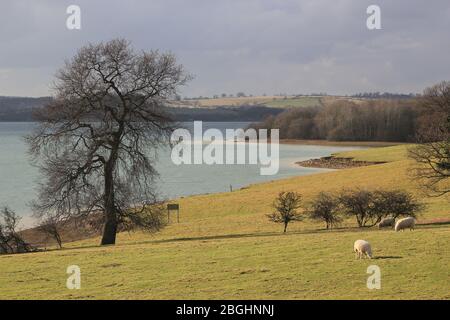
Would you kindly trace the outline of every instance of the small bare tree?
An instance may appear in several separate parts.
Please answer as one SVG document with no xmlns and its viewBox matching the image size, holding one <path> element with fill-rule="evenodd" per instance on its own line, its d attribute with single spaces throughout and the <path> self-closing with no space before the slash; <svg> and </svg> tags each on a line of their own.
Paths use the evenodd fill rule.
<svg viewBox="0 0 450 320">
<path fill-rule="evenodd" d="M 60 229 L 61 225 L 63 222 L 62 221 L 58 221 L 57 217 L 50 215 L 48 215 L 40 224 L 37 229 L 39 231 L 44 234 L 46 238 L 45 241 L 51 239 L 55 240 L 57 244 L 60 249 L 62 248 L 62 240 L 59 229 Z"/>
<path fill-rule="evenodd" d="M 450 81 L 444 81 L 425 90 L 423 95 L 419 100 L 419 108 L 423 115 L 419 118 L 418 138 L 419 144 L 409 149 L 409 156 L 416 161 L 417 166 L 414 169 L 414 176 L 417 180 L 431 196 L 439 196 L 450 193 Z"/>
<path fill-rule="evenodd" d="M 342 222 L 342 218 L 339 214 L 340 205 L 338 199 L 331 194 L 323 192 L 321 192 L 312 202 L 308 211 L 311 219 L 316 220 L 324 221 L 326 224 L 326 229 L 330 229 Z"/>
<path fill-rule="evenodd" d="M 184 85 L 190 78 L 172 54 L 155 51 L 145 52 L 135 52 L 127 41 L 120 39 L 104 43 L 85 46 L 58 72 L 55 87 L 55 100 L 35 114 L 40 126 L 28 138 L 30 152 L 42 172 L 44 180 L 39 187 L 39 196 L 33 207 L 37 216 L 54 215 L 60 220 L 82 219 L 98 213 L 103 226 L 102 245 L 114 244 L 119 225 L 130 222 L 139 223 L 139 227 L 152 231 L 158 230 L 163 224 L 154 220 L 161 215 L 154 212 L 148 200 L 157 201 L 153 183 L 155 175 L 154 160 L 158 148 L 169 143 L 170 134 L 174 128 L 173 122 L 165 107 L 167 99 L 175 95 L 179 86 Z M 143 206 L 142 200 L 147 200 Z"/>
<path fill-rule="evenodd" d="M 344 190 L 339 196 L 339 201 L 345 214 L 349 216 L 354 216 L 356 219 L 359 227 L 372 227 L 381 221 L 385 214 L 383 210 L 382 201 L 373 191 L 361 189 L 356 189 L 352 190 Z"/>
<path fill-rule="evenodd" d="M 273 208 L 276 210 L 272 213 L 267 215 L 270 221 L 277 223 L 282 223 L 284 226 L 284 233 L 286 232 L 288 224 L 291 222 L 303 220 L 302 214 L 298 212 L 298 209 L 301 208 L 301 194 L 294 192 L 280 192 L 278 196 L 273 203 Z"/>
<path fill-rule="evenodd" d="M 379 209 L 383 214 L 383 216 L 390 216 L 396 219 L 403 216 L 408 216 L 416 218 L 419 213 L 425 208 L 424 204 L 415 198 L 412 194 L 407 192 L 403 190 L 390 190 L 388 191 L 380 190 L 375 192 L 378 199 L 379 206 L 378 204 Z"/>
<path fill-rule="evenodd" d="M 19 216 L 13 211 L 7 207 L 3 207 L 0 213 L 0 254 L 16 253 L 20 253 L 32 251 L 33 247 L 24 240 L 16 230 L 20 221 L 21 217 Z"/>
</svg>

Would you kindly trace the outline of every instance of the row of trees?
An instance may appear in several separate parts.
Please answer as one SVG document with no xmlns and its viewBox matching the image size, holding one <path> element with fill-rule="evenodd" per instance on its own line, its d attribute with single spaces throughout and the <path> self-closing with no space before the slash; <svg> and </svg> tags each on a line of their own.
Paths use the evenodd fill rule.
<svg viewBox="0 0 450 320">
<path fill-rule="evenodd" d="M 371 227 L 376 225 L 384 218 L 389 216 L 395 218 L 406 216 L 410 216 L 415 217 L 424 209 L 424 205 L 417 200 L 408 192 L 401 190 L 372 190 L 355 189 L 353 190 L 345 190 L 336 195 L 332 193 L 324 192 L 319 193 L 315 199 L 305 205 L 302 204 L 302 197 L 299 193 L 293 192 L 281 192 L 275 200 L 273 204 L 274 212 L 267 215 L 270 221 L 283 224 L 285 233 L 290 222 L 300 221 L 306 218 L 325 222 L 326 229 L 330 229 L 340 224 L 345 217 L 354 217 L 359 227 Z"/>
<path fill-rule="evenodd" d="M 281 139 L 320 139 L 336 141 L 414 141 L 418 111 L 413 100 L 372 100 L 360 103 L 344 100 L 339 100 L 324 106 L 290 109 L 276 116 L 271 116 L 259 124 L 252 124 L 252 127 L 258 128 L 279 129 Z"/>
</svg>

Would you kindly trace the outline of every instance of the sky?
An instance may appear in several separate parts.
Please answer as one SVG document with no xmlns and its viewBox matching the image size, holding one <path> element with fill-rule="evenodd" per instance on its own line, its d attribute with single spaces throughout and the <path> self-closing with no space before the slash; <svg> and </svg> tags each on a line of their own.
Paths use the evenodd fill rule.
<svg viewBox="0 0 450 320">
<path fill-rule="evenodd" d="M 286 93 L 291 94 L 304 94 L 322 92 L 330 94 L 351 94 L 359 92 L 389 92 L 416 93 L 437 82 L 450 79 L 450 1 L 446 0 L 265 0 L 131 0 L 125 1 L 107 0 L 0 0 L 0 95 L 17 96 L 45 96 L 53 94 L 52 84 L 56 70 L 83 45 L 119 38 L 129 39 L 136 50 L 156 49 L 173 52 L 177 58 L 195 78 L 179 92 L 184 96 L 211 96 L 215 94 L 244 92 L 253 95 Z M 81 30 L 69 30 L 66 26 L 67 15 L 66 10 L 69 5 L 78 5 L 81 10 Z M 376 4 L 381 8 L 381 29 L 369 30 L 366 25 L 368 6 Z"/>
</svg>

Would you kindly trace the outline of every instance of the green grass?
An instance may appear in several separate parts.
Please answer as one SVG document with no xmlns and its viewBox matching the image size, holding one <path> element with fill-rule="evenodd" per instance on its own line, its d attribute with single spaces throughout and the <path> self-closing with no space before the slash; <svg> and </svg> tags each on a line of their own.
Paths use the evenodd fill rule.
<svg viewBox="0 0 450 320">
<path fill-rule="evenodd" d="M 450 258 L 447 249 L 450 238 L 449 228 L 420 228 L 412 232 L 397 233 L 390 231 L 362 231 L 300 233 L 292 232 L 286 235 L 274 234 L 248 237 L 244 236 L 218 239 L 156 242 L 149 241 L 136 244 L 120 244 L 115 247 L 74 249 L 1 258 L 2 266 L 0 280 L 2 298 L 15 299 L 23 298 L 76 299 L 234 299 L 311 299 L 355 298 L 359 299 L 386 298 L 404 299 L 411 298 L 450 298 L 449 285 L 450 274 L 449 270 Z M 354 239 L 365 238 L 373 244 L 375 259 L 356 261 L 351 250 Z M 81 290 L 69 290 L 65 288 L 65 267 L 74 263 L 81 267 Z M 381 290 L 367 290 L 367 267 L 372 264 L 379 265 L 382 275 Z"/>
<path fill-rule="evenodd" d="M 273 107 L 285 108 L 296 107 L 308 107 L 319 106 L 321 105 L 321 101 L 319 97 L 296 97 L 294 98 L 278 99 L 271 101 L 264 103 L 268 106 Z"/>
<path fill-rule="evenodd" d="M 358 161 L 381 162 L 389 162 L 405 160 L 407 157 L 407 150 L 413 145 L 404 144 L 388 147 L 380 149 L 376 148 L 371 148 L 363 150 L 350 151 L 338 153 L 334 156 L 346 158 L 351 158 Z"/>
<path fill-rule="evenodd" d="M 321 97 L 305 96 L 300 97 L 288 96 L 284 97 L 280 96 L 255 96 L 249 97 L 232 97 L 209 99 L 204 99 L 183 101 L 184 104 L 193 105 L 201 107 L 233 106 L 254 105 L 264 105 L 272 107 L 288 108 L 289 107 L 304 107 L 321 105 Z M 327 97 L 328 100 L 333 100 L 333 97 Z"/>
<path fill-rule="evenodd" d="M 400 155 L 405 146 L 356 151 L 352 155 L 362 160 L 382 159 L 388 163 L 292 178 L 254 185 L 239 191 L 209 195 L 201 195 L 178 199 L 181 209 L 181 222 L 171 224 L 159 234 L 129 233 L 119 234 L 116 247 L 98 247 L 99 238 L 65 244 L 66 249 L 30 254 L 0 256 L 0 298 L 7 299 L 29 298 L 44 299 L 182 299 L 186 298 L 201 299 L 312 299 L 351 298 L 362 299 L 381 298 L 418 299 L 429 298 L 450 299 L 450 251 L 448 247 L 450 236 L 450 224 L 423 225 L 414 231 L 398 233 L 389 230 L 357 229 L 353 220 L 347 219 L 339 230 L 325 232 L 323 225 L 308 220 L 289 225 L 287 235 L 282 234 L 282 226 L 269 222 L 266 217 L 273 199 L 281 190 L 293 190 L 302 193 L 305 203 L 321 191 L 337 191 L 351 187 L 384 188 L 401 188 L 412 192 L 428 205 L 418 222 L 431 222 L 450 217 L 450 197 L 427 198 L 409 177 L 411 162 Z M 371 242 L 376 259 L 356 261 L 352 252 L 353 241 L 363 238 Z M 67 265 L 80 265 L 82 276 L 82 290 L 68 290 L 65 286 Z M 366 286 L 366 267 L 371 264 L 379 265 L 382 273 L 382 290 L 368 290 Z"/>
</svg>

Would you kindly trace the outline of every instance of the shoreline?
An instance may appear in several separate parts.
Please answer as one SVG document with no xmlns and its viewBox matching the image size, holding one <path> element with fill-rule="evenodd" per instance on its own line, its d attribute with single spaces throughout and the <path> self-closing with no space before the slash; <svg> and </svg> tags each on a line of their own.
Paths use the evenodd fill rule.
<svg viewBox="0 0 450 320">
<path fill-rule="evenodd" d="M 386 162 L 375 162 L 357 161 L 352 158 L 341 158 L 330 155 L 324 157 L 293 162 L 293 166 L 315 169 L 334 170 L 338 170 L 356 167 L 367 166 Z M 364 142 L 355 144 L 352 142 L 333 142 L 318 140 L 280 140 L 280 144 L 312 145 L 323 146 L 345 146 L 349 147 L 353 146 L 366 147 L 381 147 L 387 145 L 382 142 Z M 46 247 L 47 244 L 53 245 L 51 239 L 48 244 L 39 233 L 36 226 L 29 226 L 19 231 L 31 244 L 35 245 L 39 248 Z M 89 232 L 85 233 L 71 232 L 65 229 L 62 233 L 66 236 L 65 242 L 70 242 L 82 240 L 95 236 L 98 236 L 99 234 Z M 247 189 L 250 185 L 263 184 L 268 181 L 262 181 L 264 182 L 251 183 L 234 191 L 238 191 L 243 189 Z M 200 194 L 193 194 L 182 198 L 202 195 Z M 175 200 L 179 198 L 169 199 L 168 202 Z M 314 174 L 324 173 L 322 172 L 315 172 Z M 396 144 L 390 143 L 388 145 L 394 145 Z M 290 178 L 282 178 L 281 180 Z"/>
<path fill-rule="evenodd" d="M 279 144 L 303 145 L 329 146 L 356 147 L 386 147 L 404 144 L 410 144 L 405 142 L 396 142 L 374 141 L 338 141 L 318 140 L 314 140 L 292 139 L 280 139 Z"/>
</svg>

